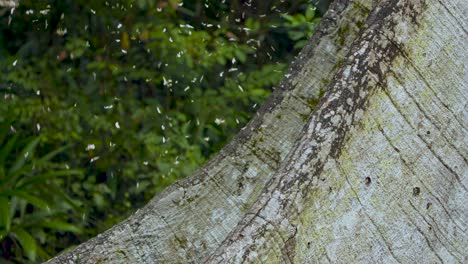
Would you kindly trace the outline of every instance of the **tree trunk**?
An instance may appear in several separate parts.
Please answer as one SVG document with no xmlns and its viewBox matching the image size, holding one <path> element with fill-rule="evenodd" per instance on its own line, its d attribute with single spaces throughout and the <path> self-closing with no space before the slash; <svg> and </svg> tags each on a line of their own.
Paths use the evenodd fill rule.
<svg viewBox="0 0 468 264">
<path fill-rule="evenodd" d="M 406 263 L 465 262 L 468 243 L 467 226 L 467 122 L 467 22 L 468 6 L 464 0 L 336 0 L 320 24 L 313 38 L 301 53 L 281 84 L 248 125 L 235 139 L 192 176 L 170 187 L 126 220 L 71 251 L 54 258 L 49 263 L 165 263 L 212 262 L 221 263 L 262 262 L 272 263 L 359 262 L 402 262 Z"/>
</svg>

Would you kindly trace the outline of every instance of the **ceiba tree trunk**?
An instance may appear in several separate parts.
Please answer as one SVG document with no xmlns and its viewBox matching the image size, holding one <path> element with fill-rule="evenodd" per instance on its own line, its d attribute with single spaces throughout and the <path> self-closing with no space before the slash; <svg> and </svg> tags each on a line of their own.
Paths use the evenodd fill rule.
<svg viewBox="0 0 468 264">
<path fill-rule="evenodd" d="M 468 200 L 467 195 L 467 80 L 467 24 L 468 4 L 463 0 L 335 0 L 312 38 L 293 64 L 282 82 L 253 119 L 236 138 L 192 176 L 171 186 L 130 217 L 99 236 L 53 259 L 48 263 L 231 263 L 254 262 L 281 263 L 347 263 L 358 262 L 413 263 L 466 262 L 468 244 L 467 225 Z"/>
</svg>

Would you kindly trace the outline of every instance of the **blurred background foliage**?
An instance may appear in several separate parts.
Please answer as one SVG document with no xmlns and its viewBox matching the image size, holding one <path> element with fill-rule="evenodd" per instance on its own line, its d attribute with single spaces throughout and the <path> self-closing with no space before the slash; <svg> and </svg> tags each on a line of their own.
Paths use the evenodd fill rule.
<svg viewBox="0 0 468 264">
<path fill-rule="evenodd" d="M 98 1 L 76 0 L 21 0 L 20 5 L 14 9 L 0 7 L 0 263 L 35 262 L 45 260 L 96 235 L 126 217 L 171 183 L 192 173 L 244 126 L 282 77 L 288 65 L 311 35 L 321 15 L 308 0 L 264 0 L 260 1 L 228 0 L 207 1 L 199 0 L 118 0 Z"/>
</svg>

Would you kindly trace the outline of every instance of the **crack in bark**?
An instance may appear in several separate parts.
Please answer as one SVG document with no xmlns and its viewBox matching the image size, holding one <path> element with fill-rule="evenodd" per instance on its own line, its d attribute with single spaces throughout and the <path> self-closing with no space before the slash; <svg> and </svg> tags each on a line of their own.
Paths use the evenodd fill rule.
<svg viewBox="0 0 468 264">
<path fill-rule="evenodd" d="M 423 231 L 421 229 L 413 220 L 399 203 L 398 205 L 407 217 L 406 218 L 415 228 L 418 232 L 424 239 L 429 248 L 434 254 L 440 262 L 440 263 L 444 263 L 443 259 L 440 256 L 435 250 L 430 242 L 430 241 Z M 411 205 L 411 202 L 410 203 Z"/>
<path fill-rule="evenodd" d="M 444 205 L 437 196 L 434 195 L 431 191 L 418 176 L 418 180 L 424 187 L 428 192 L 430 196 L 434 197 L 438 202 L 448 217 L 452 222 L 456 226 L 463 232 L 463 228 L 458 225 L 456 221 L 452 218 L 450 214 L 444 206 Z M 376 122 L 379 130 L 384 137 L 388 143 L 392 148 L 397 149 L 383 129 L 379 123 L 374 119 L 374 122 Z M 404 159 L 402 155 L 398 154 L 399 158 L 403 163 L 406 168 L 410 170 L 413 175 L 417 175 L 412 168 Z M 423 219 L 430 227 L 431 225 L 425 218 L 420 211 L 416 209 L 416 208 L 409 199 L 408 201 L 413 208 Z M 443 262 L 439 255 L 435 251 L 431 245 L 429 245 L 432 251 L 436 254 L 442 264 Z M 436 232 L 434 234 L 438 241 L 447 248 L 443 242 L 441 241 Z M 400 208 L 404 211 L 402 205 L 399 203 L 397 203 Z M 431 218 L 434 224 L 438 225 L 435 220 Z M 451 253 L 451 255 L 460 260 L 460 259 Z M 422 231 L 418 230 L 422 234 L 424 235 Z M 455 250 L 461 254 L 456 248 Z M 441 235 L 444 234 L 440 231 Z M 408 214 L 405 212 L 406 216 Z M 408 216 L 407 218 L 412 218 Z M 426 240 L 428 239 L 424 236 Z"/>
<path fill-rule="evenodd" d="M 435 152 L 432 148 L 430 143 L 429 143 L 418 133 L 416 133 L 416 136 L 424 143 L 431 154 L 449 171 L 451 175 L 453 175 L 462 188 L 467 192 L 468 191 L 466 186 L 464 186 L 461 180 L 459 175 L 443 161 L 441 157 L 437 154 Z M 398 111 L 408 125 L 413 129 L 415 129 L 414 128 L 411 123 L 407 116 L 403 113 L 394 100 L 388 92 L 384 90 L 384 91 L 389 99 L 389 100 L 397 111 Z"/>
<path fill-rule="evenodd" d="M 438 99 L 441 104 L 445 107 L 447 111 L 449 111 L 460 126 L 461 127 L 466 131 L 468 130 L 460 120 L 458 120 L 457 116 L 447 104 L 443 102 L 433 88 L 426 79 L 423 74 L 410 58 L 408 54 L 396 43 L 393 44 L 400 50 L 400 51 L 403 56 L 410 65 L 415 71 L 422 81 L 423 81 L 427 88 L 431 90 L 436 98 Z M 392 40 L 388 40 L 392 42 L 394 42 Z M 396 75 L 395 73 L 395 77 L 397 77 Z M 437 127 L 435 124 L 433 125 Z M 399 78 L 396 79 L 399 80 Z"/>
<path fill-rule="evenodd" d="M 396 80 L 402 85 L 402 89 L 405 93 L 412 101 L 416 106 L 418 109 L 420 113 L 422 113 L 426 120 L 428 120 L 432 126 L 433 125 L 440 133 L 441 131 L 441 137 L 444 138 L 445 142 L 452 147 L 452 148 L 467 164 L 467 160 L 460 151 L 444 134 L 442 130 L 439 125 L 436 124 L 422 108 L 418 101 L 415 98 L 405 87 L 403 81 L 402 82 L 396 74 L 396 73 L 392 72 Z M 409 120 L 407 120 L 407 122 L 411 127 L 414 131 L 418 130 L 413 126 L 411 124 Z M 406 115 L 404 115 L 402 111 L 399 111 L 400 115 L 405 119 Z M 425 141 L 426 145 L 430 146 L 430 144 Z M 388 94 L 386 95 L 390 97 L 390 93 L 386 93 Z M 462 128 L 464 128 L 463 125 Z"/>
<path fill-rule="evenodd" d="M 158 217 L 165 223 L 166 223 L 166 227 L 172 234 L 175 240 L 176 239 L 178 242 L 180 238 L 176 235 L 178 235 L 177 232 L 174 231 L 166 220 L 162 215 L 160 215 L 156 212 L 154 212 L 154 215 Z M 186 256 L 188 256 L 190 255 L 188 250 L 184 247 L 179 247 L 176 249 L 182 249 Z M 188 242 L 192 248 L 195 248 L 191 241 L 186 240 L 187 244 Z"/>
<path fill-rule="evenodd" d="M 452 217 L 448 210 L 448 209 L 445 208 L 444 204 L 437 195 L 433 194 L 429 187 L 427 187 L 425 183 L 418 177 L 418 181 L 421 182 L 421 183 L 428 192 L 431 197 L 435 198 L 445 213 L 446 215 L 451 221 L 454 225 L 464 233 L 465 231 Z M 379 130 L 384 137 L 388 143 L 392 148 L 397 149 L 396 147 L 388 136 L 383 129 L 381 125 L 374 118 L 374 122 L 377 124 Z M 398 150 L 398 154 L 399 158 L 403 163 L 406 168 L 410 171 L 412 175 L 418 175 L 403 157 L 399 152 Z M 459 218 L 462 219 L 462 217 Z"/>
<path fill-rule="evenodd" d="M 419 215 L 429 227 L 432 227 L 431 222 L 430 224 L 421 212 L 420 212 L 410 200 L 408 200 L 409 203 L 413 210 L 419 214 Z M 437 235 L 437 232 L 434 232 L 434 235 L 436 238 L 440 243 L 440 244 L 444 246 L 450 254 L 451 255 L 460 262 L 461 262 L 461 259 L 455 255 L 450 251 L 448 249 L 447 245 L 445 245 Z M 438 256 L 439 260 L 443 263 L 443 261 L 441 257 L 437 253 L 434 249 L 433 246 L 429 245 L 429 246 L 434 253 Z M 462 252 L 459 252 L 455 247 L 455 251 L 460 254 L 462 255 Z M 427 237 L 426 239 L 428 243 L 428 245 L 430 241 Z M 424 232 L 421 231 L 423 235 Z"/>
<path fill-rule="evenodd" d="M 349 180 L 347 173 L 342 169 L 341 165 L 337 162 L 338 164 L 338 168 L 341 174 L 345 176 L 345 179 L 356 199 L 360 205 L 361 208 L 364 213 L 364 214 L 375 228 L 377 232 L 382 239 L 389 252 L 393 259 L 395 259 L 398 263 L 402 263 L 402 262 L 394 253 L 392 249 L 391 244 L 385 236 L 384 234 L 375 221 L 368 213 L 365 208 L 358 194 L 354 189 L 352 185 Z"/>
<path fill-rule="evenodd" d="M 465 26 L 463 22 L 458 20 L 458 17 L 454 15 L 452 11 L 440 0 L 437 0 L 442 7 L 446 10 L 448 14 L 450 14 L 453 19 L 457 22 L 463 31 L 464 31 L 465 35 L 468 35 L 468 31 L 466 30 L 464 26 Z"/>
<path fill-rule="evenodd" d="M 230 198 L 232 197 L 236 197 L 236 195 L 232 192 L 231 192 L 223 185 L 217 181 L 215 177 L 211 177 L 210 180 L 212 182 L 218 187 L 225 196 L 226 198 L 227 199 L 231 201 L 240 212 L 241 210 L 241 203 L 238 201 Z"/>
</svg>

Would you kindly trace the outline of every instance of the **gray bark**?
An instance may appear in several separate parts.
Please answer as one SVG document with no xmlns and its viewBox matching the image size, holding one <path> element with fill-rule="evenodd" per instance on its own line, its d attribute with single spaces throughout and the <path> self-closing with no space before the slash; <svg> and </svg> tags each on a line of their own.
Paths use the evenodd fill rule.
<svg viewBox="0 0 468 264">
<path fill-rule="evenodd" d="M 228 145 L 191 177 L 170 187 L 129 218 L 102 234 L 70 251 L 52 259 L 49 263 L 163 263 L 210 262 L 223 263 L 260 262 L 275 263 L 424 262 L 465 262 L 468 243 L 467 226 L 467 121 L 467 31 L 466 17 L 468 6 L 463 0 L 354 0 L 337 0 L 332 5 L 310 42 L 301 53 L 281 84 L 245 129 Z M 320 90 L 325 93 L 319 102 Z"/>
</svg>

